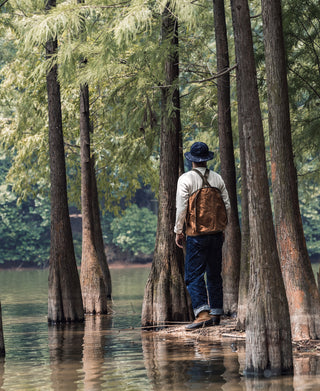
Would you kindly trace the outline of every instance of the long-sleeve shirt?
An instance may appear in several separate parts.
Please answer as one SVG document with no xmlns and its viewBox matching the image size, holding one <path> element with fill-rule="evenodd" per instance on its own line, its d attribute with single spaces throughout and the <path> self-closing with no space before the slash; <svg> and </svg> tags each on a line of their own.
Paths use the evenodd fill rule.
<svg viewBox="0 0 320 391">
<path fill-rule="evenodd" d="M 185 173 L 179 177 L 177 185 L 176 202 L 176 220 L 174 230 L 174 232 L 178 234 L 182 233 L 187 211 L 188 206 L 188 202 L 190 195 L 201 188 L 203 184 L 202 179 L 199 174 L 193 171 L 190 171 Z M 223 200 L 228 214 L 230 210 L 230 203 L 228 193 L 224 182 L 222 178 L 219 174 L 215 172 L 210 170 L 208 177 L 208 181 L 211 186 L 218 188 L 221 192 L 221 196 Z M 197 167 L 197 170 L 201 172 L 204 176 L 207 167 Z"/>
</svg>

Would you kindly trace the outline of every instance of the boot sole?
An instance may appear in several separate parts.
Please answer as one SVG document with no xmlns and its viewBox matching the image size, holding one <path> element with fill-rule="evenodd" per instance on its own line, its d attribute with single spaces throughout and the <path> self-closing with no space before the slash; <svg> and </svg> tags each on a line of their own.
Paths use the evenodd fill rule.
<svg viewBox="0 0 320 391">
<path fill-rule="evenodd" d="M 193 323 L 189 325 L 188 324 L 185 328 L 186 331 L 190 331 L 201 328 L 207 327 L 213 325 L 213 319 L 211 319 L 197 323 Z"/>
</svg>

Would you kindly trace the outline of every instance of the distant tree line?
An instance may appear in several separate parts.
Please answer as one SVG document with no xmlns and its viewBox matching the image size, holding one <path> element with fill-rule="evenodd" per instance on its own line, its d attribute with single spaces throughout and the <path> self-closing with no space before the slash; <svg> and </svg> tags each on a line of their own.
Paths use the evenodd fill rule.
<svg viewBox="0 0 320 391">
<path fill-rule="evenodd" d="M 22 200 L 12 191 L 11 186 L 5 183 L 5 177 L 10 167 L 11 159 L 3 152 L 0 162 L 1 188 L 0 218 L 1 217 L 0 233 L 1 252 L 0 265 L 7 267 L 47 267 L 49 258 L 50 236 L 50 206 L 48 198 L 42 194 L 35 198 L 31 197 Z M 130 263 L 139 254 L 151 257 L 154 249 L 156 229 L 156 201 L 151 193 L 141 188 L 132 200 L 133 204 L 127 207 L 123 205 L 123 209 L 120 214 L 116 216 L 110 212 L 106 212 L 101 215 L 104 240 L 106 245 L 114 244 L 122 251 L 134 256 L 125 260 Z M 317 229 L 319 222 L 318 204 L 315 190 L 314 195 L 300 197 L 300 203 L 305 235 L 308 249 L 311 259 L 317 261 L 319 256 L 320 240 L 320 235 Z M 81 232 L 77 228 L 73 233 L 76 258 L 79 265 L 81 260 Z M 70 209 L 72 213 L 81 213 L 75 206 Z M 150 226 L 145 226 L 144 221 L 148 222 Z M 135 228 L 132 232 L 130 228 Z"/>
<path fill-rule="evenodd" d="M 40 195 L 35 198 L 30 197 L 22 200 L 11 190 L 9 185 L 4 183 L 6 174 L 10 166 L 10 160 L 3 154 L 0 163 L 0 172 L 2 176 L 0 211 L 1 224 L 0 229 L 1 236 L 0 240 L 1 252 L 0 265 L 7 267 L 48 267 L 50 242 L 50 204 L 48 198 Z M 110 212 L 101 215 L 105 245 L 114 245 L 130 257 L 125 261 L 130 263 L 139 255 L 151 257 L 154 249 L 157 215 L 149 208 L 155 208 L 152 204 L 153 194 L 142 188 L 132 201 L 138 203 L 140 207 L 135 203 L 124 209 L 117 217 Z M 81 229 L 74 229 L 73 236 L 77 261 L 80 266 L 81 259 L 81 244 L 82 240 Z M 70 207 L 71 213 L 77 213 L 81 222 L 81 212 L 75 207 Z"/>
</svg>

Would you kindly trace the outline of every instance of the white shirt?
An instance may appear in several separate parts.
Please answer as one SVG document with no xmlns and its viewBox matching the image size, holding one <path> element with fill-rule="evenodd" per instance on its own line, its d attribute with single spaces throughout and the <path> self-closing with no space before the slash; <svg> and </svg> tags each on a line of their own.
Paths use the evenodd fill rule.
<svg viewBox="0 0 320 391">
<path fill-rule="evenodd" d="M 196 191 L 202 187 L 203 183 L 202 179 L 199 174 L 193 171 L 188 171 L 180 176 L 178 180 L 177 186 L 176 201 L 176 220 L 174 230 L 174 232 L 178 234 L 182 233 L 187 211 L 189 197 Z M 222 178 L 219 174 L 215 172 L 210 170 L 209 172 L 208 181 L 211 186 L 217 188 L 221 191 L 221 195 L 224 202 L 228 215 L 230 208 L 230 203 L 228 193 L 224 182 Z M 204 175 L 207 167 L 196 167 L 196 169 Z"/>
</svg>

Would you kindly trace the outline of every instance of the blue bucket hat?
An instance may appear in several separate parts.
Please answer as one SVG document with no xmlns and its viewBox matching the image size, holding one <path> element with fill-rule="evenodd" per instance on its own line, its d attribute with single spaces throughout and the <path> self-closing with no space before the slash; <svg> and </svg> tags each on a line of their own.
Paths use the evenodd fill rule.
<svg viewBox="0 0 320 391">
<path fill-rule="evenodd" d="M 208 147 L 205 143 L 201 142 L 196 142 L 190 147 L 190 152 L 186 152 L 185 155 L 186 159 L 193 162 L 204 162 L 213 159 L 214 154 L 215 153 L 211 151 L 210 152 Z"/>
</svg>

